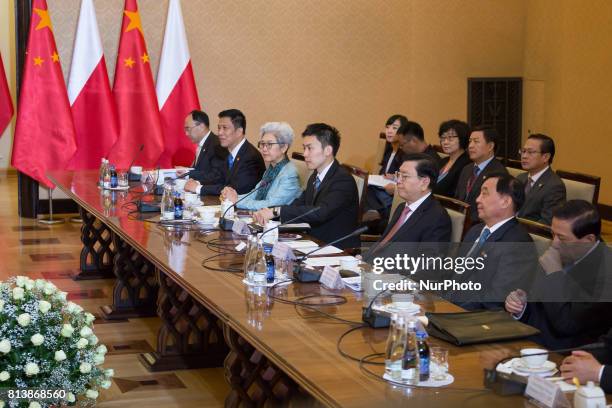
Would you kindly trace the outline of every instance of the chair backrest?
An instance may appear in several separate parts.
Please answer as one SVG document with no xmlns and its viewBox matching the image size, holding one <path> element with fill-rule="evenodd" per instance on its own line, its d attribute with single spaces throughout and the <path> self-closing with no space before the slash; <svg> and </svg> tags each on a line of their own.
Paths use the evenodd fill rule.
<svg viewBox="0 0 612 408">
<path fill-rule="evenodd" d="M 547 250 L 550 245 L 552 241 L 552 231 L 548 225 L 539 223 L 534 221 L 522 218 L 517 218 L 520 224 L 525 227 L 528 232 L 535 243 L 538 254 L 539 257 Z"/>
<path fill-rule="evenodd" d="M 358 223 L 361 223 L 363 213 L 367 196 L 368 182 L 369 173 L 366 171 L 356 166 L 348 164 L 341 164 L 352 175 L 355 180 L 357 186 L 358 192 L 359 202 Z"/>
<path fill-rule="evenodd" d="M 597 205 L 600 187 L 601 179 L 600 177 L 586 174 L 561 170 L 557 170 L 556 173 L 561 178 L 565 185 L 566 189 L 566 196 L 567 200 L 578 199 L 582 199 Z"/>
<path fill-rule="evenodd" d="M 510 175 L 516 178 L 519 175 L 525 172 L 523 169 L 518 169 L 514 167 L 507 166 L 506 169 Z"/>
<path fill-rule="evenodd" d="M 510 175 L 516 178 L 521 173 L 525 172 L 526 171 L 522 169 L 521 161 L 516 159 L 509 159 L 509 158 L 505 160 L 506 165 L 506 169 Z"/>
<path fill-rule="evenodd" d="M 434 195 L 434 196 L 446 210 L 450 217 L 452 225 L 451 242 L 456 243 L 462 242 L 463 237 L 467 231 L 470 225 L 470 205 L 462 201 L 439 195 Z"/>
<path fill-rule="evenodd" d="M 374 164 L 371 166 L 370 173 L 375 174 L 380 170 L 380 164 L 379 164 L 382 159 L 384 155 L 386 144 L 386 140 L 385 133 L 381 131 L 377 144 L 376 153 L 374 159 Z"/>
<path fill-rule="evenodd" d="M 390 216 L 394 216 L 393 215 L 397 207 L 404 201 L 399 195 L 397 191 L 397 186 L 396 188 L 393 197 L 392 203 L 390 211 Z"/>
<path fill-rule="evenodd" d="M 441 145 L 432 145 L 434 149 L 438 154 L 441 158 L 445 158 L 449 156 L 448 154 L 444 153 L 443 149 L 442 149 Z"/>
<path fill-rule="evenodd" d="M 302 190 L 306 190 L 308 180 L 313 170 L 309 170 L 306 165 L 303 154 L 297 152 L 293 152 L 292 155 L 291 160 L 296 167 L 300 178 L 300 183 Z"/>
</svg>

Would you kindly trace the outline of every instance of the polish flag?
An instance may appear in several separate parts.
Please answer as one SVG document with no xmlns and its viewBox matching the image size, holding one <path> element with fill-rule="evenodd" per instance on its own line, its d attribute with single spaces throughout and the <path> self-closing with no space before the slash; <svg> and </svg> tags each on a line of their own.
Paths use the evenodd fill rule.
<svg viewBox="0 0 612 408">
<path fill-rule="evenodd" d="M 7 80 L 3 64 L 1 54 L 0 56 L 0 137 L 2 136 L 3 132 L 8 125 L 14 113 L 14 110 Z"/>
<path fill-rule="evenodd" d="M 82 0 L 73 54 L 68 86 L 68 92 L 76 133 L 77 150 L 69 165 L 68 169 L 94 169 L 99 167 L 101 158 L 106 157 L 117 139 L 119 133 L 116 108 L 113 100 L 99 33 L 93 0 Z"/>
<path fill-rule="evenodd" d="M 162 51 L 156 86 L 156 90 L 164 139 L 164 151 L 161 156 L 158 163 L 162 167 L 169 167 L 177 165 L 190 166 L 194 160 L 195 146 L 184 133 L 184 119 L 193 110 L 200 109 L 200 105 L 194 78 L 184 24 L 181 9 L 180 0 L 170 0 Z"/>
</svg>

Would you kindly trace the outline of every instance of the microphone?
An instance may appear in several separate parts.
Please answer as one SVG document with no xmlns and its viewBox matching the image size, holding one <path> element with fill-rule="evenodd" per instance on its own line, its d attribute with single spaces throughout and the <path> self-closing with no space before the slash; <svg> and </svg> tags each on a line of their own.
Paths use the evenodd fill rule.
<svg viewBox="0 0 612 408">
<path fill-rule="evenodd" d="M 259 187 L 255 188 L 233 204 L 225 210 L 219 220 L 219 226 L 222 230 L 227 231 L 231 231 L 233 226 L 233 220 L 229 220 L 224 217 L 230 209 L 236 207 L 236 205 L 257 191 L 267 186 L 269 181 L 262 180 Z"/>
<path fill-rule="evenodd" d="M 262 232 L 262 234 L 260 238 L 262 239 L 264 235 L 273 230 L 278 229 L 280 230 L 280 227 L 284 226 L 300 219 L 320 209 L 320 207 L 316 207 L 312 208 L 306 212 L 299 215 L 293 218 L 274 227 L 268 229 Z"/>
<path fill-rule="evenodd" d="M 136 160 L 144 149 L 145 145 L 141 144 L 138 150 L 135 154 L 128 168 L 128 181 L 140 181 L 141 175 L 135 174 L 131 172 L 131 169 L 134 164 Z"/>
<path fill-rule="evenodd" d="M 502 358 L 495 363 L 492 369 L 484 368 L 484 383 L 485 387 L 490 389 L 497 394 L 502 396 L 523 394 L 527 385 L 527 381 L 528 377 L 520 376 L 513 372 L 509 374 L 497 371 L 497 365 L 513 358 L 520 358 L 525 356 L 517 355 Z M 607 348 L 604 341 L 599 343 L 592 343 L 577 347 L 552 350 L 539 353 L 529 354 L 529 356 L 534 356 L 545 355 L 551 353 L 567 353 L 579 350 L 595 350 Z"/>
<path fill-rule="evenodd" d="M 320 271 L 310 268 L 308 268 L 302 265 L 305 260 L 312 254 L 322 249 L 333 245 L 337 243 L 345 240 L 354 236 L 359 235 L 368 230 L 368 226 L 364 226 L 359 228 L 356 230 L 321 247 L 315 249 L 298 258 L 297 262 L 294 266 L 294 275 L 297 276 L 297 280 L 301 282 L 315 282 L 319 281 L 321 275 Z"/>
</svg>

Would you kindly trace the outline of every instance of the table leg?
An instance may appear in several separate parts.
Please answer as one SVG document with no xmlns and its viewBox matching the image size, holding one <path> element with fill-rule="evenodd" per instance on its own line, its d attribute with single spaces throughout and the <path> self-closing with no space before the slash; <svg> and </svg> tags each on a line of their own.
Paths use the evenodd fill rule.
<svg viewBox="0 0 612 408">
<path fill-rule="evenodd" d="M 225 340 L 231 350 L 224 361 L 225 377 L 231 389 L 225 401 L 225 407 L 298 406 L 305 406 L 312 407 L 322 405 L 303 390 L 288 376 L 278 368 L 229 326 L 225 325 L 224 330 Z"/>
<path fill-rule="evenodd" d="M 81 228 L 81 240 L 84 245 L 81 251 L 80 258 L 80 273 L 73 276 L 73 280 L 82 280 L 112 278 L 114 277 L 113 270 L 113 260 L 115 251 L 112 244 L 112 234 L 110 229 L 93 215 L 80 206 L 80 215 L 83 221 Z"/>
<path fill-rule="evenodd" d="M 221 366 L 228 350 L 224 341 L 222 323 L 218 318 L 201 305 L 186 291 L 164 274 L 158 271 L 159 276 L 160 290 L 158 298 L 158 314 L 163 322 L 158 334 L 157 347 L 157 352 L 140 354 L 139 358 L 142 364 L 150 371 L 160 371 Z"/>
<path fill-rule="evenodd" d="M 138 317 L 148 317 L 157 316 L 156 305 L 158 294 L 158 285 L 155 266 L 117 234 L 113 233 L 113 244 L 116 251 L 113 269 L 116 279 L 113 290 L 113 305 L 101 306 L 102 316 L 106 319 L 124 319 Z"/>
</svg>

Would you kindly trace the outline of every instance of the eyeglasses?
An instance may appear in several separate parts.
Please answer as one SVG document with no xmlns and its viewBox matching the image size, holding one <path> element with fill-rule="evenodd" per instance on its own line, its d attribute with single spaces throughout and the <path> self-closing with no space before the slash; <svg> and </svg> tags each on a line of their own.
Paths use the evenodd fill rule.
<svg viewBox="0 0 612 408">
<path fill-rule="evenodd" d="M 407 179 L 412 178 L 421 178 L 420 176 L 416 175 L 412 175 L 404 173 L 402 173 L 398 171 L 396 171 L 394 175 L 397 182 L 405 182 Z"/>
<path fill-rule="evenodd" d="M 456 139 L 460 136 L 454 135 L 450 135 L 446 136 L 440 136 L 439 138 L 441 142 L 448 141 L 450 141 L 454 139 Z"/>
<path fill-rule="evenodd" d="M 268 150 L 269 149 L 274 145 L 281 145 L 285 143 L 273 142 L 263 142 L 259 141 L 257 145 L 259 149 L 264 149 Z"/>
<path fill-rule="evenodd" d="M 523 149 L 519 149 L 518 152 L 519 155 L 521 155 L 525 154 L 530 156 L 539 153 L 541 154 L 543 152 L 539 151 Z"/>
<path fill-rule="evenodd" d="M 189 127 L 190 126 L 185 126 L 184 129 L 185 132 L 189 132 L 190 131 L 194 128 L 201 125 L 202 124 L 198 123 L 193 126 Z"/>
</svg>

